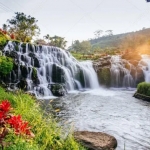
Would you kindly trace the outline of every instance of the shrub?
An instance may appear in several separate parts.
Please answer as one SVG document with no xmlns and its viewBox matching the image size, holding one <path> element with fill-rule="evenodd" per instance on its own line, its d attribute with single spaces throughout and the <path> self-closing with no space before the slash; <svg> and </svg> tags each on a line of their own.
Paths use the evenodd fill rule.
<svg viewBox="0 0 150 150">
<path fill-rule="evenodd" d="M 5 76 L 11 72 L 13 68 L 13 60 L 10 58 L 4 56 L 0 56 L 0 74 L 1 76 Z"/>
<path fill-rule="evenodd" d="M 2 33 L 0 31 L 0 50 L 4 50 L 3 49 L 7 42 L 7 40 L 6 36 Z"/>
<path fill-rule="evenodd" d="M 137 91 L 138 93 L 143 94 L 147 96 L 150 96 L 150 83 L 142 82 L 143 83 L 139 83 L 137 87 Z"/>
</svg>

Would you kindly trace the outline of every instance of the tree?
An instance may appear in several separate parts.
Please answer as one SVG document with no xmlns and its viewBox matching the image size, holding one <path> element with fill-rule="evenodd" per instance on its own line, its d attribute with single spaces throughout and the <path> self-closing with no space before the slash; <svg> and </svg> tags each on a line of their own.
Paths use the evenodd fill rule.
<svg viewBox="0 0 150 150">
<path fill-rule="evenodd" d="M 40 30 L 36 23 L 37 23 L 37 21 L 34 17 L 28 16 L 27 16 L 23 13 L 16 12 L 15 14 L 16 16 L 12 18 L 14 19 L 7 20 L 8 24 L 9 25 L 5 25 L 5 24 L 2 26 L 9 30 L 7 31 L 10 33 L 14 33 L 17 40 L 19 40 L 23 42 L 29 42 L 31 41 L 33 37 L 38 35 Z"/>
<path fill-rule="evenodd" d="M 103 32 L 103 30 L 98 30 L 94 32 L 96 38 L 99 38 Z"/>
<path fill-rule="evenodd" d="M 80 43 L 81 49 L 81 51 L 84 52 L 89 52 L 91 49 L 91 45 L 89 41 L 83 41 Z"/>
<path fill-rule="evenodd" d="M 74 41 L 74 44 L 72 46 L 73 50 L 75 50 L 77 52 L 85 52 L 83 53 L 90 51 L 91 49 L 91 43 L 89 41 L 85 41 L 79 42 L 79 40 Z"/>
<path fill-rule="evenodd" d="M 80 44 L 79 40 L 75 40 L 73 44 L 72 45 L 73 50 L 77 51 L 76 52 L 81 50 Z"/>
<path fill-rule="evenodd" d="M 60 37 L 55 35 L 54 37 L 50 37 L 50 44 L 51 46 L 55 46 L 60 48 L 65 49 L 67 41 L 66 42 L 64 37 Z"/>
<path fill-rule="evenodd" d="M 7 25 L 5 24 L 3 24 L 2 29 L 5 31 L 9 30 L 8 29 Z"/>
<path fill-rule="evenodd" d="M 108 33 L 107 34 L 107 36 L 112 36 L 113 34 L 113 30 L 108 30 L 104 32 Z"/>
</svg>

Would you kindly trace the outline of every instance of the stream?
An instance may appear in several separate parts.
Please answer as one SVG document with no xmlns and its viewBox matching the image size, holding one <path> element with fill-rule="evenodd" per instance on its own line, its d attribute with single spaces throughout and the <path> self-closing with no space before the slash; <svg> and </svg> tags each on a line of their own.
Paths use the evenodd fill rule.
<svg viewBox="0 0 150 150">
<path fill-rule="evenodd" d="M 118 145 L 117 150 L 124 150 L 124 146 L 126 150 L 146 150 L 150 149 L 150 103 L 134 98 L 133 95 L 136 89 L 104 89 L 100 88 L 102 89 L 98 89 L 82 92 L 73 92 L 69 94 L 64 97 L 58 98 L 54 100 L 55 107 L 61 110 L 58 115 L 61 119 L 63 123 L 73 126 L 74 130 L 83 130 L 99 132 L 104 132 L 114 136 L 118 140 Z"/>
</svg>

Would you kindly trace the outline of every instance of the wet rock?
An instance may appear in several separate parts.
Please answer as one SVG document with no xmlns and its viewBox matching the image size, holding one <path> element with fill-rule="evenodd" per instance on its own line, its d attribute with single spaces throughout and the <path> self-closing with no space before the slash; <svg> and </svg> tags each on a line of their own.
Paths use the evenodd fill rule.
<svg viewBox="0 0 150 150">
<path fill-rule="evenodd" d="M 140 61 L 134 60 L 129 60 L 129 64 L 130 63 L 136 67 L 137 67 L 137 66 L 139 62 Z"/>
<path fill-rule="evenodd" d="M 65 83 L 65 82 L 64 73 L 65 75 L 63 68 L 62 68 L 59 66 L 55 64 L 54 64 L 52 68 L 52 81 L 58 83 Z"/>
<path fill-rule="evenodd" d="M 22 52 L 25 53 L 26 53 L 26 43 L 22 43 L 21 48 L 22 46 Z"/>
<path fill-rule="evenodd" d="M 136 79 L 136 84 L 141 83 L 139 82 L 144 82 L 145 80 L 143 70 L 139 67 L 137 68 Z"/>
<path fill-rule="evenodd" d="M 28 74 L 28 68 L 25 66 L 20 66 L 20 70 L 21 70 L 22 77 L 27 78 Z"/>
<path fill-rule="evenodd" d="M 17 87 L 23 90 L 27 90 L 27 87 L 28 85 L 26 80 L 23 79 L 21 80 L 20 81 L 17 85 Z"/>
<path fill-rule="evenodd" d="M 108 60 L 106 60 L 102 62 L 101 61 L 102 67 L 105 66 L 111 65 L 111 62 Z"/>
<path fill-rule="evenodd" d="M 105 133 L 99 132 L 95 132 L 81 131 L 77 131 L 79 132 L 75 132 L 74 137 L 75 135 L 75 139 L 76 139 L 88 149 L 91 150 L 114 150 L 117 146 L 117 139 L 116 141 L 115 137 L 112 136 Z"/>
<path fill-rule="evenodd" d="M 18 52 L 12 51 L 11 50 L 9 57 L 11 57 L 16 59 L 20 58 L 19 57 L 17 53 Z"/>
<path fill-rule="evenodd" d="M 35 58 L 35 54 L 34 53 L 29 53 L 28 56 L 32 57 L 30 58 Z"/>
<path fill-rule="evenodd" d="M 36 68 L 30 68 L 32 69 L 32 73 L 31 77 L 34 84 L 36 85 L 40 84 L 40 82 L 37 75 L 37 71 Z"/>
<path fill-rule="evenodd" d="M 28 49 L 32 52 L 34 52 L 34 45 L 33 45 L 29 43 L 28 45 Z"/>
<path fill-rule="evenodd" d="M 64 86 L 60 84 L 49 84 L 48 87 L 51 91 L 54 96 L 64 96 L 66 94 L 66 90 Z"/>
<path fill-rule="evenodd" d="M 76 78 L 79 82 L 80 81 L 81 84 L 84 89 L 85 85 L 85 82 L 83 70 L 80 68 L 78 68 L 79 70 L 77 74 L 76 73 Z M 77 89 L 78 89 L 77 85 L 76 88 Z"/>
<path fill-rule="evenodd" d="M 34 67 L 40 68 L 40 63 L 38 59 L 39 58 L 34 57 Z"/>
</svg>

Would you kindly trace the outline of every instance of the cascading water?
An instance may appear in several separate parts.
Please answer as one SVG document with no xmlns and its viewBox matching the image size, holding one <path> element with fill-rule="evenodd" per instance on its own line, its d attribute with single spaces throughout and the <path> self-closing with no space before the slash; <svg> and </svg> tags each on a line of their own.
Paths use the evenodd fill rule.
<svg viewBox="0 0 150 150">
<path fill-rule="evenodd" d="M 126 60 L 122 59 L 121 60 L 121 56 L 112 56 L 111 59 L 111 69 L 110 67 L 112 82 L 112 86 L 115 87 L 135 87 L 135 80 L 131 74 L 131 70 L 136 68 Z M 127 66 L 128 68 L 128 69 L 126 68 Z"/>
<path fill-rule="evenodd" d="M 140 65 L 142 69 L 144 74 L 145 79 L 145 83 L 146 82 L 150 83 L 150 56 L 148 55 L 142 55 L 142 58 L 140 62 L 139 63 L 139 67 Z"/>
<path fill-rule="evenodd" d="M 19 43 L 9 41 L 5 48 L 4 49 L 3 54 L 15 58 L 15 66 L 10 76 L 11 76 L 11 85 L 13 82 L 16 86 L 18 83 L 21 87 L 22 85 L 23 84 L 19 82 L 21 81 L 26 82 L 27 85 L 26 90 L 34 92 L 37 97 L 44 97 L 53 95 L 49 87 L 50 84 L 56 84 L 54 83 L 64 84 L 67 90 L 73 90 L 77 89 L 79 90 L 85 88 L 98 88 L 99 86 L 97 77 L 96 73 L 93 68 L 92 62 L 88 61 L 89 62 L 79 62 L 68 52 L 59 48 L 54 47 L 50 46 L 37 46 L 29 44 Z"/>
</svg>

